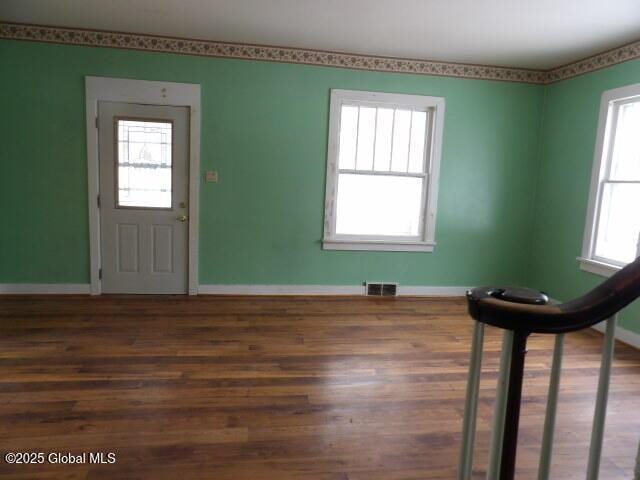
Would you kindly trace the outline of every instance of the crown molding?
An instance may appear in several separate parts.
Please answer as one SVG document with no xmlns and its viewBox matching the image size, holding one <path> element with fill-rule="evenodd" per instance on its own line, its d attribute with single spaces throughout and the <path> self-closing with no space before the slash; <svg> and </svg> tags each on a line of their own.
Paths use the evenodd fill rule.
<svg viewBox="0 0 640 480">
<path fill-rule="evenodd" d="M 640 40 L 551 70 L 542 70 L 469 64 L 354 54 L 317 50 L 213 41 L 75 28 L 0 22 L 0 38 L 51 43 L 136 50 L 199 56 L 300 64 L 329 67 L 388 72 L 537 84 L 552 83 L 627 61 L 640 58 Z"/>
</svg>

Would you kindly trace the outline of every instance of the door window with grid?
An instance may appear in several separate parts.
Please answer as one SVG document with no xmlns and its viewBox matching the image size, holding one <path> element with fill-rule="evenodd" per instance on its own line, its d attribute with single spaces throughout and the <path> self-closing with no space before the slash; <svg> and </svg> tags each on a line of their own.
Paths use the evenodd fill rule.
<svg viewBox="0 0 640 480">
<path fill-rule="evenodd" d="M 596 150 L 596 165 L 591 195 L 590 216 L 587 221 L 587 229 L 583 256 L 583 260 L 592 261 L 619 268 L 633 261 L 640 253 L 640 214 L 638 210 L 640 203 L 640 85 L 607 92 L 603 97 L 601 119 L 600 136 Z"/>
<path fill-rule="evenodd" d="M 437 183 L 445 99 L 435 97 L 338 90 L 332 90 L 328 154 L 324 248 L 332 249 L 432 251 L 435 244 L 434 235 Z"/>
<path fill-rule="evenodd" d="M 136 119 L 116 119 L 117 149 L 118 166 L 117 171 L 117 208 L 171 208 L 172 188 L 172 122 Z"/>
</svg>

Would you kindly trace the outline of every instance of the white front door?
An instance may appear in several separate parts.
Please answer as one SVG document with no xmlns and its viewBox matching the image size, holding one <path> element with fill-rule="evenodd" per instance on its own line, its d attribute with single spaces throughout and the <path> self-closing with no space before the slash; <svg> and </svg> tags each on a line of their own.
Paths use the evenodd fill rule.
<svg viewBox="0 0 640 480">
<path fill-rule="evenodd" d="M 100 179 L 100 220 L 102 291 L 106 293 L 130 293 L 149 294 L 160 293 L 183 294 L 188 292 L 188 139 L 189 109 L 185 107 L 158 106 L 107 102 L 99 102 L 98 115 Z"/>
</svg>

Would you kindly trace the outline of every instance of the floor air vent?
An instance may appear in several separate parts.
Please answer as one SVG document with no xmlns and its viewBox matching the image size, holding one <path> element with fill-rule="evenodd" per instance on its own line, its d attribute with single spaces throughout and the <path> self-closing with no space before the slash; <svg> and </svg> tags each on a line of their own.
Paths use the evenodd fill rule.
<svg viewBox="0 0 640 480">
<path fill-rule="evenodd" d="M 369 282 L 368 282 L 365 282 L 365 294 L 368 296 L 397 296 L 398 284 L 396 283 Z"/>
</svg>

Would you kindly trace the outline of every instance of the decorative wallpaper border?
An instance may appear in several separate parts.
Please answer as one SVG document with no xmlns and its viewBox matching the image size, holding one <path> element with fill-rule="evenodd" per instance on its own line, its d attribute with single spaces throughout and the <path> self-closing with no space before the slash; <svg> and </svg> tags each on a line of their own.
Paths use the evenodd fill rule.
<svg viewBox="0 0 640 480">
<path fill-rule="evenodd" d="M 617 64 L 636 59 L 640 59 L 640 40 L 604 52 L 600 53 L 572 63 L 552 69 L 546 72 L 547 78 L 546 83 L 552 83 L 584 74 Z"/>
<path fill-rule="evenodd" d="M 321 66 L 365 70 L 503 81 L 537 84 L 551 83 L 640 57 L 640 41 L 563 66 L 548 71 L 527 69 L 444 62 L 352 54 L 317 50 L 211 41 L 83 29 L 0 22 L 0 38 L 63 44 L 126 49 L 214 57 L 303 64 Z"/>
</svg>

